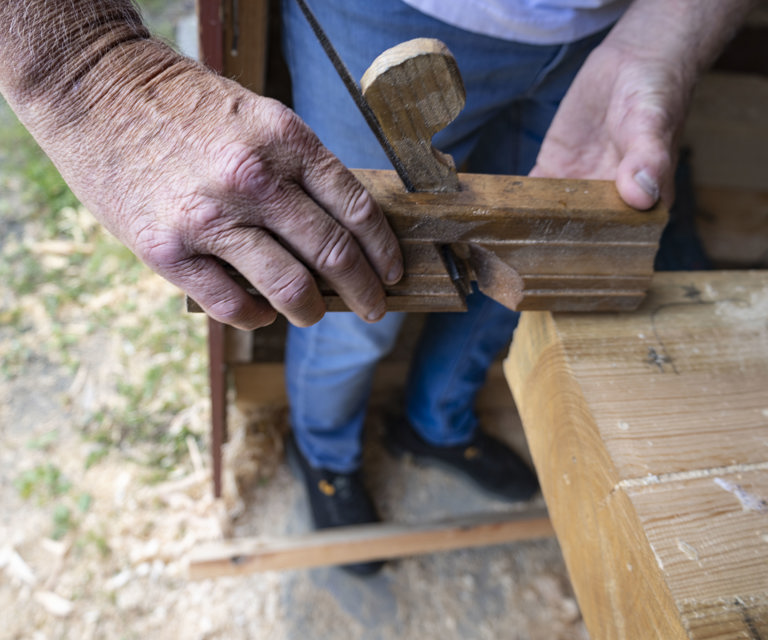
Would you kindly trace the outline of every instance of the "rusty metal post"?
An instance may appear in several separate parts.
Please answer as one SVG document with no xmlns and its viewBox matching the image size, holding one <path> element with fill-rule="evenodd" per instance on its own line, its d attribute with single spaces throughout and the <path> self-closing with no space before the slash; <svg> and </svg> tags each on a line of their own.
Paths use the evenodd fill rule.
<svg viewBox="0 0 768 640">
<path fill-rule="evenodd" d="M 222 487 L 222 446 L 227 438 L 227 369 L 225 357 L 225 326 L 209 317 L 208 324 L 209 379 L 211 406 L 211 451 L 214 494 L 216 498 L 221 497 Z M 224 32 L 222 19 L 223 13 L 222 0 L 197 0 L 199 48 L 202 62 L 218 73 L 224 73 Z"/>
</svg>

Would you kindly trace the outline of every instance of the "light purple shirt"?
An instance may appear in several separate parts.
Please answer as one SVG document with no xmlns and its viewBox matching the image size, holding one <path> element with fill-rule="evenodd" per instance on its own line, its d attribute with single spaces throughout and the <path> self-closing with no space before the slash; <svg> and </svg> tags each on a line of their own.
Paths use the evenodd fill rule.
<svg viewBox="0 0 768 640">
<path fill-rule="evenodd" d="M 597 32 L 615 22 L 630 5 L 632 0 L 402 0 L 421 12 L 447 23 L 470 31 L 498 38 L 532 44 L 556 44 L 572 42 Z"/>
</svg>

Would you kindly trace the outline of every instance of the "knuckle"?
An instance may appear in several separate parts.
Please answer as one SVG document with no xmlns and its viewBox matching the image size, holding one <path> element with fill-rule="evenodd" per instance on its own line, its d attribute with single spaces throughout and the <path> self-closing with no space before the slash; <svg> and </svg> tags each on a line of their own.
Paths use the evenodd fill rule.
<svg viewBox="0 0 768 640">
<path fill-rule="evenodd" d="M 221 181 L 221 185 L 224 191 L 242 193 L 258 200 L 269 199 L 279 186 L 279 177 L 269 156 L 265 149 L 256 148 L 240 142 L 226 144 L 218 151 L 215 164 L 217 170 L 216 173 Z"/>
<path fill-rule="evenodd" d="M 299 136 L 303 136 L 304 130 L 304 126 L 303 122 L 295 112 L 279 103 L 271 104 L 267 115 L 271 124 L 273 134 L 277 139 L 284 140 L 289 140 Z"/>
<path fill-rule="evenodd" d="M 309 127 L 295 112 L 281 104 L 281 108 L 273 115 L 271 125 L 275 145 L 281 149 L 285 157 L 283 166 L 288 166 L 290 171 L 298 175 L 306 171 L 308 163 L 316 172 L 324 173 L 327 167 L 332 167 L 335 161 L 338 165 L 338 160 L 325 148 L 316 135 Z"/>
<path fill-rule="evenodd" d="M 182 222 L 184 229 L 191 238 L 200 239 L 218 232 L 226 219 L 224 205 L 222 201 L 210 198 L 191 197 L 181 204 Z"/>
<path fill-rule="evenodd" d="M 344 209 L 345 213 L 344 218 L 347 225 L 353 228 L 360 229 L 370 228 L 379 224 L 383 217 L 378 206 L 373 198 L 367 190 L 360 188 L 351 191 L 348 201 Z"/>
<path fill-rule="evenodd" d="M 673 120 L 669 112 L 660 106 L 646 108 L 641 114 L 641 118 L 645 126 L 652 132 L 658 134 L 666 134 L 673 128 Z"/>
<path fill-rule="evenodd" d="M 319 271 L 332 274 L 338 277 L 350 274 L 359 269 L 359 253 L 356 249 L 356 244 L 350 232 L 342 228 L 337 228 L 333 236 L 321 244 L 321 249 L 316 260 L 316 265 Z"/>
<path fill-rule="evenodd" d="M 246 310 L 246 305 L 243 299 L 238 297 L 231 297 L 227 296 L 213 301 L 208 306 L 207 311 L 215 318 L 228 324 L 236 324 L 243 321 L 247 317 Z"/>
<path fill-rule="evenodd" d="M 175 271 L 182 263 L 188 259 L 189 255 L 179 234 L 168 228 L 164 228 L 154 224 L 148 224 L 137 232 L 133 249 L 137 256 L 151 268 L 160 273 Z"/>
<path fill-rule="evenodd" d="M 262 309 L 255 309 L 246 300 L 236 297 L 225 297 L 213 302 L 206 307 L 206 313 L 218 321 L 244 330 L 254 330 L 268 325 L 275 321 L 277 313 L 272 308 Z"/>
<path fill-rule="evenodd" d="M 243 210 L 224 199 L 204 197 L 205 198 L 189 198 L 181 207 L 180 231 L 191 249 L 204 253 L 239 250 L 247 246 L 250 228 L 252 235 L 257 232 L 254 226 L 261 222 L 261 211 L 257 208 Z"/>
<path fill-rule="evenodd" d="M 300 117 L 291 109 L 279 102 L 271 100 L 265 104 L 264 113 L 270 135 L 276 143 L 292 146 L 298 143 L 302 146 L 317 139 L 310 129 Z"/>
<path fill-rule="evenodd" d="M 294 309 L 301 310 L 309 307 L 313 304 L 315 287 L 314 280 L 309 273 L 303 270 L 290 270 L 267 285 L 262 292 L 275 307 L 285 309 Z"/>
</svg>

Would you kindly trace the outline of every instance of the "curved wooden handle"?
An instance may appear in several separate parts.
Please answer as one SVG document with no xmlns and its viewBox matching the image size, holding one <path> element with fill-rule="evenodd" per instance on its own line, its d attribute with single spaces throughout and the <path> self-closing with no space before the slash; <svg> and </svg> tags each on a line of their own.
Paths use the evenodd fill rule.
<svg viewBox="0 0 768 640">
<path fill-rule="evenodd" d="M 416 191 L 430 191 L 441 192 L 458 190 L 458 181 L 453 158 L 434 149 L 431 144 L 432 136 L 453 121 L 465 104 L 465 89 L 455 59 L 443 43 L 436 39 L 419 38 L 402 43 L 380 54 L 365 73 L 361 81 L 363 94 L 378 118 L 386 136 L 408 171 Z"/>
</svg>

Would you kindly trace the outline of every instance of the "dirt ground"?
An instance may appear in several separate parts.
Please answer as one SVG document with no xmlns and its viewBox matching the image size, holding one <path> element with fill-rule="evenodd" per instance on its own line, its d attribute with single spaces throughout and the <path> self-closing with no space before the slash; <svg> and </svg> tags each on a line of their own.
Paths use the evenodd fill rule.
<svg viewBox="0 0 768 640">
<path fill-rule="evenodd" d="M 354 578 L 335 568 L 276 572 L 195 582 L 186 579 L 185 556 L 198 541 L 219 538 L 225 534 L 276 537 L 308 530 L 305 498 L 273 443 L 282 426 L 282 412 L 270 412 L 249 423 L 249 431 L 235 432 L 239 461 L 235 468 L 247 482 L 244 500 L 215 503 L 210 496 L 209 466 L 204 458 L 184 464 L 175 477 L 155 485 L 147 480 L 147 467 L 115 451 L 87 470 L 85 462 L 93 446 L 78 433 L 75 417 L 84 389 L 78 389 L 76 377 L 42 361 L 2 388 L 0 499 L 0 610 L 6 612 L 0 638 L 382 638 L 505 638 L 525 640 L 574 640 L 587 637 L 567 579 L 557 543 L 551 539 L 415 557 L 391 562 L 380 575 L 370 579 Z M 376 444 L 374 432 L 367 462 L 371 482 L 385 517 L 403 521 L 503 508 L 452 476 L 388 458 Z M 71 484 L 69 495 L 90 494 L 90 507 L 62 537 L 53 540 L 50 502 L 38 503 L 20 498 L 17 480 L 26 470 L 53 460 Z M 81 366 L 100 367 L 109 338 L 100 335 L 92 344 L 82 344 Z M 190 399 L 188 420 L 206 424 L 207 400 Z M 241 515 L 231 521 L 225 514 L 228 509 Z M 371 432 L 377 431 L 377 417 L 373 415 Z M 246 447 L 242 433 L 252 440 Z"/>
<path fill-rule="evenodd" d="M 100 236 L 86 211 L 68 208 L 59 217 L 72 228 L 51 240 L 43 222 L 26 215 L 22 178 L 7 176 L 9 154 L 0 151 L 0 246 L 3 260 L 0 299 L 0 639 L 294 639 L 443 639 L 578 640 L 588 638 L 554 538 L 394 560 L 372 579 L 354 578 L 336 568 L 274 572 L 194 582 L 187 578 L 186 556 L 197 543 L 231 535 L 279 537 L 309 530 L 305 497 L 283 462 L 280 436 L 286 429 L 284 407 L 270 407 L 250 416 L 234 415 L 226 500 L 212 500 L 208 456 L 209 400 L 206 392 L 205 319 L 185 317 L 180 292 L 121 255 L 118 245 Z M 373 490 L 385 518 L 406 521 L 511 507 L 490 500 L 450 475 L 388 458 L 377 443 L 382 420 L 371 414 L 366 465 Z M 168 31 L 188 13 L 190 1 L 162 4 L 161 22 Z M 500 425 L 520 445 L 515 415 L 508 413 Z"/>
</svg>

